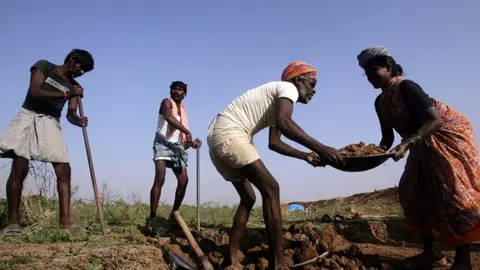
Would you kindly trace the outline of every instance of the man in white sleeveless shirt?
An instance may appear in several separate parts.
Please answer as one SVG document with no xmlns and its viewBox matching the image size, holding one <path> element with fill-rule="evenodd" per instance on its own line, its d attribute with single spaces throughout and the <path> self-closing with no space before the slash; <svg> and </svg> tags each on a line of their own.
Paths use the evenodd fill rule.
<svg viewBox="0 0 480 270">
<path fill-rule="evenodd" d="M 188 127 L 188 123 L 187 112 L 185 107 L 183 101 L 187 93 L 187 84 L 181 81 L 173 81 L 170 87 L 170 97 L 163 100 L 160 107 L 157 125 L 153 147 L 155 168 L 155 177 L 150 196 L 150 216 L 147 220 L 147 228 L 153 231 L 152 222 L 156 216 L 157 210 L 162 188 L 165 181 L 166 168 L 170 168 L 176 176 L 178 183 L 175 195 L 174 203 L 170 217 L 170 221 L 174 221 L 173 212 L 179 209 L 184 198 L 188 181 L 187 167 L 188 159 L 188 153 L 185 151 L 190 147 L 196 149 L 200 147 L 202 143 L 198 138 L 192 141 L 192 135 Z"/>
<path fill-rule="evenodd" d="M 283 72 L 281 81 L 270 82 L 248 91 L 234 100 L 216 116 L 209 127 L 207 141 L 212 162 L 224 179 L 232 182 L 241 199 L 238 209 L 234 218 L 229 250 L 230 255 L 226 264 L 235 267 L 241 267 L 237 260 L 237 252 L 247 224 L 250 213 L 256 199 L 252 184 L 259 190 L 262 195 L 264 217 L 270 249 L 275 268 L 286 268 L 283 257 L 282 226 L 278 183 L 266 168 L 252 142 L 252 137 L 262 129 L 269 127 L 269 149 L 284 155 L 304 160 L 314 166 L 324 166 L 342 161 L 336 149 L 323 145 L 305 133 L 292 119 L 293 105 L 298 102 L 307 104 L 315 93 L 314 88 L 317 82 L 316 69 L 309 64 L 302 62 L 292 62 Z M 288 138 L 299 143 L 312 150 L 312 153 L 305 153 L 291 147 L 281 140 L 282 134 Z"/>
</svg>

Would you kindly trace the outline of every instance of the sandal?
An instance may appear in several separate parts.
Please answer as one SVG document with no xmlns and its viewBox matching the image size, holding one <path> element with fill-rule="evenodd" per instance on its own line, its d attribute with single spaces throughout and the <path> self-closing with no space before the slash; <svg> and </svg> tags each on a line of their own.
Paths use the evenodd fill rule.
<svg viewBox="0 0 480 270">
<path fill-rule="evenodd" d="M 5 228 L 3 229 L 2 234 L 3 236 L 14 237 L 23 235 L 23 230 L 20 226 L 19 224 L 10 224 Z"/>
<path fill-rule="evenodd" d="M 87 232 L 87 229 L 80 225 L 76 223 L 71 223 L 68 228 L 65 228 L 75 234 L 82 234 Z"/>
<path fill-rule="evenodd" d="M 145 220 L 145 228 L 150 232 L 154 231 L 153 230 L 152 224 L 154 219 L 155 218 L 147 217 Z"/>
</svg>

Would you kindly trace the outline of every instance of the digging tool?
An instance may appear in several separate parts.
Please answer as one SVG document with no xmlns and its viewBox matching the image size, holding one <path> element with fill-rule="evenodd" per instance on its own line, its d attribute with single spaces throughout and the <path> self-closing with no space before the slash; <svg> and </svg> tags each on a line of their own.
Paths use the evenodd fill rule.
<svg viewBox="0 0 480 270">
<path fill-rule="evenodd" d="M 188 259 L 173 251 L 168 250 L 165 245 L 164 245 L 157 243 L 152 243 L 155 247 L 159 248 L 163 253 L 168 255 L 168 258 L 170 262 L 182 268 L 189 270 L 196 270 L 197 268 L 196 264 L 194 263 L 189 259 Z"/>
<path fill-rule="evenodd" d="M 196 186 L 197 192 L 197 231 L 200 231 L 200 148 L 197 148 L 196 151 L 196 162 L 197 160 L 196 169 L 196 180 L 197 188 Z"/>
<path fill-rule="evenodd" d="M 97 185 L 95 173 L 90 148 L 87 131 L 86 127 L 82 127 L 83 134 L 85 145 L 87 157 L 88 160 L 91 177 L 94 192 L 95 202 L 96 200 L 97 213 L 99 217 L 101 225 L 101 226 L 102 233 L 105 237 L 106 233 L 104 222 L 101 199 L 99 195 Z M 84 118 L 84 113 L 83 108 L 82 101 L 80 97 L 77 97 L 78 104 L 80 116 Z"/>
<path fill-rule="evenodd" d="M 196 269 L 196 265 L 193 264 L 189 261 L 178 254 L 174 252 L 170 251 L 167 251 L 169 259 L 175 264 L 183 268 L 190 270 L 194 270 Z"/>
<path fill-rule="evenodd" d="M 295 268 L 304 266 L 308 265 L 328 256 L 329 252 L 324 252 L 324 253 L 314 258 L 298 264 L 293 265 L 292 268 Z"/>
<path fill-rule="evenodd" d="M 192 248 L 199 259 L 203 267 L 203 269 L 208 270 L 212 270 L 214 269 L 212 265 L 209 261 L 207 256 L 205 256 L 205 255 L 198 245 L 190 231 L 188 227 L 185 223 L 183 219 L 180 215 L 178 211 L 175 211 L 174 214 L 175 217 L 180 226 L 181 226 L 182 230 L 186 236 L 188 241 L 192 247 Z"/>
</svg>

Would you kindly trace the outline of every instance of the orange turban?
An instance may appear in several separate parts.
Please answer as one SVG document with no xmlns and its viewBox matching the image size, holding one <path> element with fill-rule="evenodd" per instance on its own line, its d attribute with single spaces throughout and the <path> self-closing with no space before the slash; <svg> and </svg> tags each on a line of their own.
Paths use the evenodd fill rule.
<svg viewBox="0 0 480 270">
<path fill-rule="evenodd" d="M 307 63 L 303 62 L 296 61 L 291 63 L 290 63 L 284 70 L 282 74 L 282 79 L 283 81 L 287 81 L 295 77 L 300 75 L 307 74 L 307 73 L 316 75 L 316 69 L 311 65 Z"/>
</svg>

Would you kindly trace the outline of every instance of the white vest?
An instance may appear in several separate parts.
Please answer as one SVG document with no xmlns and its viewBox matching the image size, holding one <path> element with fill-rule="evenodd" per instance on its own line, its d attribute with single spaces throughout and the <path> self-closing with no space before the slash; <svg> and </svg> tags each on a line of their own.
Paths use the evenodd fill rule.
<svg viewBox="0 0 480 270">
<path fill-rule="evenodd" d="M 175 131 L 170 135 L 172 136 L 168 136 L 168 130 L 170 129 L 170 125 L 165 119 L 163 114 L 159 114 L 158 116 L 157 127 L 157 132 L 162 135 L 166 137 L 169 142 L 176 143 L 180 143 L 180 137 L 181 131 L 175 128 L 174 127 Z M 175 117 L 179 122 L 181 119 L 180 115 L 176 115 Z"/>
</svg>

